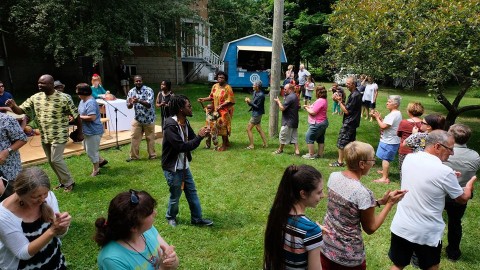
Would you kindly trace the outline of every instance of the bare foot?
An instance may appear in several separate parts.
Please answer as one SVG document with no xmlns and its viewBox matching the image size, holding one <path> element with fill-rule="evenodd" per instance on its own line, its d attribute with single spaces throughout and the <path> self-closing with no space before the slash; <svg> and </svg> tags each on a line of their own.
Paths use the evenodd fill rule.
<svg viewBox="0 0 480 270">
<path fill-rule="evenodd" d="M 390 180 L 388 178 L 384 179 L 385 178 L 381 178 L 379 179 L 374 180 L 372 181 L 376 183 L 380 183 L 389 184 L 390 182 Z"/>
</svg>

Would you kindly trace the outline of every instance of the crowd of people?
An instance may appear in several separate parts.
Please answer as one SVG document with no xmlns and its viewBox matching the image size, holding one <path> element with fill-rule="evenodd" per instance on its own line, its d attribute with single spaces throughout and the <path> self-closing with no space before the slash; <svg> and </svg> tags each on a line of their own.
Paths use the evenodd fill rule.
<svg viewBox="0 0 480 270">
<path fill-rule="evenodd" d="M 332 113 L 342 115 L 342 123 L 337 140 L 338 157 L 329 167 L 346 167 L 343 171 L 331 173 L 325 185 L 327 191 L 327 208 L 322 225 L 305 216 L 306 207 L 315 208 L 324 196 L 324 178 L 316 168 L 308 165 L 292 165 L 287 167 L 280 182 L 266 225 L 264 248 L 264 269 L 367 269 L 366 254 L 361 231 L 371 235 L 382 225 L 395 204 L 399 204 L 392 221 L 389 254 L 393 269 L 403 269 L 415 257 L 421 269 L 438 269 L 442 245 L 441 240 L 445 225 L 441 214 L 445 208 L 449 217 L 447 256 L 452 260 L 460 259 L 461 221 L 474 188 L 475 176 L 480 167 L 480 155 L 466 146 L 471 134 L 469 126 L 455 124 L 445 131 L 445 118 L 437 113 L 421 118 L 425 108 L 418 102 L 409 103 L 407 109 L 408 119 L 403 119 L 400 110 L 401 96 L 390 95 L 385 106 L 389 112 L 384 118 L 377 109 L 378 86 L 371 76 L 362 75 L 359 79 L 352 77 L 346 79 L 346 91 L 336 84 L 330 89 L 334 106 Z M 76 108 L 71 96 L 63 92 L 64 85 L 46 73 L 38 79 L 38 92 L 18 106 L 0 82 L 0 170 L 2 178 L 0 190 L 0 269 L 21 269 L 36 265 L 41 269 L 66 269 L 66 262 L 60 248 L 60 238 L 67 233 L 71 218 L 67 212 L 61 212 L 47 175 L 38 167 L 22 168 L 18 151 L 28 140 L 18 120 L 1 111 L 10 111 L 18 115 L 35 113 L 40 131 L 42 147 L 49 163 L 59 182 L 53 189 L 71 192 L 76 184 L 63 158 L 63 152 L 69 137 L 68 124 L 77 125 L 76 139 L 82 142 L 92 166 L 91 176 L 97 176 L 108 161 L 100 156 L 99 147 L 104 128 L 96 98 L 111 94 L 103 88 L 99 74 L 92 75 L 92 86 L 81 82 L 74 90 L 80 101 Z M 163 134 L 161 164 L 170 195 L 165 217 L 169 226 L 176 227 L 181 195 L 184 191 L 189 206 L 192 226 L 212 226 L 214 222 L 204 217 L 190 165 L 193 152 L 206 137 L 206 147 L 221 151 L 229 150 L 235 101 L 233 89 L 228 85 L 228 75 L 220 71 L 208 97 L 197 99 L 205 109 L 206 124 L 196 134 L 187 119 L 193 115 L 189 98 L 180 94 L 173 94 L 170 81 L 163 80 L 156 98 L 152 88 L 144 85 L 142 75 L 133 76 L 134 87 L 126 93 L 126 107 L 136 112 L 131 129 L 131 147 L 127 163 L 140 159 L 139 148 L 141 140 L 146 136 L 148 159 L 156 159 L 155 142 L 156 107 L 160 109 Z M 166 243 L 153 224 L 156 214 L 156 201 L 147 191 L 129 190 L 118 194 L 111 200 L 107 217 L 100 217 L 95 221 L 96 232 L 94 238 L 101 249 L 97 261 L 99 269 L 176 269 L 180 263 L 174 247 Z M 296 77 L 293 65 L 286 72 L 284 95 L 273 98 L 282 114 L 279 144 L 273 155 L 283 154 L 287 145 L 294 144 L 293 155 L 312 160 L 324 157 L 326 131 L 328 127 L 328 90 L 322 85 L 315 85 L 310 73 L 301 65 Z M 252 115 L 246 127 L 248 142 L 247 150 L 254 150 L 253 127 L 258 131 L 265 149 L 269 144 L 261 125 L 262 116 L 265 112 L 265 96 L 261 81 L 254 81 L 252 97 L 244 99 Z M 373 182 L 390 184 L 389 169 L 398 152 L 401 186 L 399 190 L 387 191 L 379 199 L 360 181 L 374 165 L 377 158 L 382 162 L 381 177 Z M 363 117 L 375 119 L 381 131 L 376 152 L 371 145 L 357 140 L 356 132 Z M 301 156 L 298 138 L 299 112 L 303 109 L 307 114 L 308 128 L 304 138 L 309 152 Z"/>
</svg>

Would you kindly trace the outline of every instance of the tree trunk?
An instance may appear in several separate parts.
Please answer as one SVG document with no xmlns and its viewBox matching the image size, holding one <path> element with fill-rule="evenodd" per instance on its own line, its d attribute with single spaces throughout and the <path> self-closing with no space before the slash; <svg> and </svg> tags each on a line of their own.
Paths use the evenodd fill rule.
<svg viewBox="0 0 480 270">
<path fill-rule="evenodd" d="M 278 121 L 279 111 L 278 104 L 273 100 L 279 96 L 280 89 L 281 67 L 281 63 L 280 61 L 282 49 L 282 36 L 283 24 L 284 2 L 283 0 L 275 0 L 274 5 L 273 37 L 272 42 L 272 55 L 271 66 L 270 89 L 270 103 L 269 126 L 269 133 L 270 137 L 274 137 L 278 135 Z"/>
</svg>

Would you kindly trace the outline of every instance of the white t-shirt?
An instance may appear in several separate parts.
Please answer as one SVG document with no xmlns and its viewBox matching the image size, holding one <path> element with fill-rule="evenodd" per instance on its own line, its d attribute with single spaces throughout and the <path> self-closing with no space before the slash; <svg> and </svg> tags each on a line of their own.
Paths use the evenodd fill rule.
<svg viewBox="0 0 480 270">
<path fill-rule="evenodd" d="M 305 91 L 305 96 L 312 97 L 313 95 L 313 91 L 315 87 L 315 84 L 312 82 L 308 83 L 308 81 L 305 85 L 306 93 Z"/>
<path fill-rule="evenodd" d="M 445 204 L 445 197 L 457 198 L 463 194 L 463 190 L 460 186 L 453 170 L 442 163 L 438 157 L 426 152 L 418 152 L 407 155 L 402 165 L 401 190 L 408 190 L 405 196 L 398 204 L 396 212 L 391 225 L 391 232 L 413 243 L 437 247 L 442 237 L 445 225 L 442 216 Z"/>
<path fill-rule="evenodd" d="M 381 131 L 381 135 L 380 142 L 382 142 L 386 144 L 400 144 L 400 137 L 397 136 L 397 131 L 400 123 L 402 119 L 402 115 L 400 111 L 396 110 L 391 112 L 388 115 L 387 114 L 383 120 L 384 123 L 390 125 L 390 127 L 385 129 Z"/>
<path fill-rule="evenodd" d="M 0 269 L 18 269 L 19 259 L 26 260 L 33 257 L 29 255 L 28 250 L 29 241 L 25 236 L 21 225 L 22 223 L 22 219 L 13 214 L 11 211 L 4 207 L 2 202 L 0 205 Z M 54 213 L 59 213 L 58 202 L 53 192 L 49 191 L 46 202 L 52 208 Z"/>
<path fill-rule="evenodd" d="M 375 100 L 373 100 L 375 97 L 375 92 L 378 91 L 378 85 L 375 83 L 371 83 L 373 84 L 367 84 L 365 88 L 364 95 L 363 93 L 362 101 L 368 101 L 375 102 Z"/>
</svg>

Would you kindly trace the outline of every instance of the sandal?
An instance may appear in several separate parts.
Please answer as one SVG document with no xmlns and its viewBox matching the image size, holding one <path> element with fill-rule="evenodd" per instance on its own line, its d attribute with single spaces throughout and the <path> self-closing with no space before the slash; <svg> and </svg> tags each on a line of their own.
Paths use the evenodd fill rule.
<svg viewBox="0 0 480 270">
<path fill-rule="evenodd" d="M 60 184 L 52 189 L 57 190 L 65 188 L 66 187 L 62 184 Z"/>
<path fill-rule="evenodd" d="M 248 146 L 244 149 L 249 150 L 253 150 L 254 148 L 255 147 Z"/>
<path fill-rule="evenodd" d="M 104 160 L 99 163 L 99 167 L 102 167 L 108 164 L 108 160 L 104 159 L 102 159 Z"/>
<path fill-rule="evenodd" d="M 334 162 L 329 164 L 330 167 L 344 167 L 344 163 L 341 163 L 337 161 Z"/>
<path fill-rule="evenodd" d="M 278 149 L 273 152 L 271 153 L 275 155 L 276 155 L 284 153 L 283 152 L 283 150 L 280 150 Z"/>
<path fill-rule="evenodd" d="M 98 170 L 93 172 L 92 172 L 90 176 L 93 177 L 94 177 L 100 174 L 100 170 Z"/>
<path fill-rule="evenodd" d="M 64 187 L 64 192 L 68 192 L 66 193 L 73 191 L 73 190 L 75 186 L 75 182 L 74 181 L 71 185 Z"/>
</svg>

